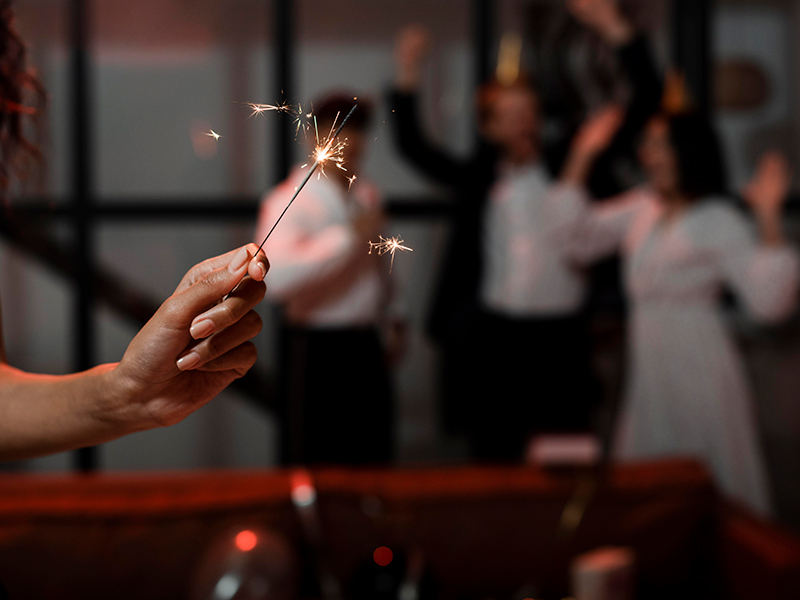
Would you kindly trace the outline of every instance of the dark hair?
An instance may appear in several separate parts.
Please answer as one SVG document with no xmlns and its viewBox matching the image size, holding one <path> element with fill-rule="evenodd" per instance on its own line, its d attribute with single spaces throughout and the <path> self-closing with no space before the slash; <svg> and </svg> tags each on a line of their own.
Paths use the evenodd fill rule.
<svg viewBox="0 0 800 600">
<path fill-rule="evenodd" d="M 371 122 L 373 109 L 371 101 L 365 98 L 358 97 L 355 93 L 329 93 L 314 104 L 314 112 L 318 122 L 333 123 L 335 119 L 338 125 L 356 103 L 358 106 L 347 122 L 347 127 L 363 132 L 369 128 Z"/>
<path fill-rule="evenodd" d="M 27 49 L 22 39 L 16 31 L 13 11 L 9 0 L 1 0 L 0 5 L 0 197 L 5 199 L 12 177 L 22 178 L 26 175 L 32 158 L 35 162 L 41 162 L 41 154 L 37 146 L 25 136 L 25 117 L 35 117 L 39 112 L 39 108 L 44 105 L 45 99 L 44 89 L 35 74 L 27 68 Z"/>
<path fill-rule="evenodd" d="M 501 83 L 498 79 L 493 78 L 485 82 L 478 88 L 476 96 L 477 114 L 478 120 L 481 125 L 484 125 L 490 116 L 495 102 L 500 94 L 509 91 L 520 91 L 525 93 L 529 93 L 534 97 L 538 99 L 538 94 L 530 79 L 525 74 L 521 74 L 513 83 L 507 84 Z"/>
<path fill-rule="evenodd" d="M 683 193 L 691 198 L 698 199 L 706 196 L 724 194 L 726 190 L 726 175 L 723 156 L 718 136 L 708 117 L 699 113 L 688 113 L 677 115 L 663 115 L 659 117 L 667 121 L 670 139 L 676 154 L 680 188 Z"/>
</svg>

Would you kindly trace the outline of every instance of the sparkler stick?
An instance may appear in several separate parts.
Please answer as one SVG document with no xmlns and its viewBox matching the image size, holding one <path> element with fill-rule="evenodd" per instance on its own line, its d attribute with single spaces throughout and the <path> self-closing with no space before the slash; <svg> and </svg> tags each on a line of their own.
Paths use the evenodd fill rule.
<svg viewBox="0 0 800 600">
<path fill-rule="evenodd" d="M 268 239 L 301 191 L 308 182 L 316 169 L 328 159 L 331 158 L 330 150 L 334 145 L 336 139 L 355 110 L 359 105 L 355 104 L 348 113 L 335 131 L 325 140 L 324 144 L 317 146 L 313 155 L 316 157 L 308 172 L 296 190 L 294 194 L 273 225 L 257 249 L 256 254 L 261 250 Z M 227 299 L 238 287 L 242 280 L 240 280 L 223 300 Z"/>
</svg>

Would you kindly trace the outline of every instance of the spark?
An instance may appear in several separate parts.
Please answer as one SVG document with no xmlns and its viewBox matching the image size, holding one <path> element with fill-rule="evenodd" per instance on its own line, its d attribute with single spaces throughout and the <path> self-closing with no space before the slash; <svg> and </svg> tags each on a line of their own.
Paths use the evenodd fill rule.
<svg viewBox="0 0 800 600">
<path fill-rule="evenodd" d="M 357 177 L 356 175 L 352 175 L 351 177 L 346 177 L 346 178 L 348 182 L 348 190 L 349 192 L 352 187 L 353 183 L 356 181 Z"/>
<path fill-rule="evenodd" d="M 215 141 L 218 141 L 222 136 L 212 130 L 210 130 L 210 132 L 204 134 L 210 137 L 213 137 Z"/>
<path fill-rule="evenodd" d="M 390 270 L 389 271 L 391 274 L 396 250 L 407 251 L 413 251 L 412 248 L 402 245 L 404 241 L 402 238 L 398 237 L 384 238 L 383 236 L 379 236 L 379 242 L 369 242 L 370 249 L 368 254 L 372 254 L 372 251 L 375 250 L 379 256 L 387 253 L 391 254 Z"/>
<path fill-rule="evenodd" d="M 296 109 L 292 109 L 292 113 L 295 118 L 294 121 L 296 128 L 296 137 L 298 137 L 301 129 L 305 137 L 309 126 L 309 122 L 314 118 L 312 105 L 312 110 L 306 113 L 303 109 L 301 104 L 298 104 Z"/>
<path fill-rule="evenodd" d="M 269 111 L 281 112 L 291 114 L 293 109 L 286 101 L 278 104 L 265 104 L 246 102 L 245 104 L 253 111 L 250 116 L 251 117 L 262 114 Z"/>
</svg>

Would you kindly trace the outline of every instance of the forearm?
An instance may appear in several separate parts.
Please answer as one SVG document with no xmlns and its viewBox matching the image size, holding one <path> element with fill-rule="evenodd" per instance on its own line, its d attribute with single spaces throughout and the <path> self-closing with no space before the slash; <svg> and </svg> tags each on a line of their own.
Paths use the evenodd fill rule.
<svg viewBox="0 0 800 600">
<path fill-rule="evenodd" d="M 646 37 L 639 33 L 629 42 L 619 47 L 617 51 L 622 68 L 631 87 L 631 96 L 626 115 L 626 119 L 617 136 L 617 144 L 632 145 L 649 119 L 659 110 L 663 92 L 663 84 L 661 75 L 656 65 L 650 45 Z"/>
<path fill-rule="evenodd" d="M 114 364 L 100 366 L 82 373 L 60 376 L 27 373 L 6 365 L 0 366 L 0 460 L 18 460 L 98 444 L 144 428 L 137 420 L 120 409 L 125 406 L 122 388 L 114 372 Z"/>
<path fill-rule="evenodd" d="M 776 247 L 784 244 L 785 240 L 782 228 L 781 217 L 779 212 L 771 211 L 759 211 L 756 213 L 758 224 L 760 241 L 764 245 L 770 247 Z"/>
<path fill-rule="evenodd" d="M 559 179 L 561 183 L 568 185 L 579 187 L 584 187 L 596 159 L 595 155 L 578 152 L 572 152 L 567 158 L 561 172 Z"/>
<path fill-rule="evenodd" d="M 439 183 L 445 185 L 455 185 L 464 180 L 471 167 L 470 162 L 452 155 L 447 151 L 430 141 L 426 133 L 422 130 L 420 117 L 418 113 L 416 93 L 395 88 L 389 95 L 389 103 L 392 110 L 391 121 L 393 128 L 393 136 L 401 155 L 422 173 Z"/>
</svg>

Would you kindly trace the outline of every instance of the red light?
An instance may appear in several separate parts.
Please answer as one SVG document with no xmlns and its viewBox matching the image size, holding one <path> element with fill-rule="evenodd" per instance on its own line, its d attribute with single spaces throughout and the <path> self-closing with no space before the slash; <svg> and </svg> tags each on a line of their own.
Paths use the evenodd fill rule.
<svg viewBox="0 0 800 600">
<path fill-rule="evenodd" d="M 256 534 L 248 530 L 244 530 L 236 535 L 235 541 L 237 548 L 244 552 L 247 552 L 253 549 L 257 544 L 258 540 Z"/>
<path fill-rule="evenodd" d="M 373 554 L 373 558 L 376 564 L 382 567 L 388 566 L 391 562 L 393 558 L 393 552 L 387 547 L 383 546 L 376 549 Z"/>
</svg>

